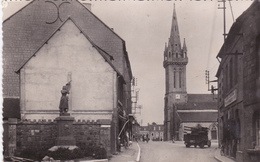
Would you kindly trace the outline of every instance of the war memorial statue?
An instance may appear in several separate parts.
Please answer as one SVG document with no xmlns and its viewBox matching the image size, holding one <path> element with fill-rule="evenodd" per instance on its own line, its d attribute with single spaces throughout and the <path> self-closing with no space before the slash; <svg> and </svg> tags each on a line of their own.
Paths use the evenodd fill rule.
<svg viewBox="0 0 260 162">
<path fill-rule="evenodd" d="M 70 86 L 71 81 L 69 82 L 64 86 L 62 88 L 61 92 L 62 96 L 61 97 L 59 106 L 60 114 L 64 114 L 68 112 L 69 106 L 68 104 L 69 100 L 69 99 L 68 95 L 70 90 L 71 84 Z"/>
</svg>

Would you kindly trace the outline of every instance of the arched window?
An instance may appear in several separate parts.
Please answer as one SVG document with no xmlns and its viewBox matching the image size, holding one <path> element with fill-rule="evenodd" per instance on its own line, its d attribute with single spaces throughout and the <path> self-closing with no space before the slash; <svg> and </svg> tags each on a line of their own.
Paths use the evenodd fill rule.
<svg viewBox="0 0 260 162">
<path fill-rule="evenodd" d="M 176 75 L 176 71 L 174 69 L 173 80 L 174 88 L 176 88 L 176 78 L 177 80 Z"/>
<path fill-rule="evenodd" d="M 253 135 L 255 138 L 254 137 L 255 141 L 255 146 L 253 147 L 258 148 L 260 148 L 260 110 L 256 111 L 255 111 L 253 115 L 253 131 L 254 135 Z"/>
<path fill-rule="evenodd" d="M 183 72 L 179 71 L 179 88 L 183 87 L 182 86 L 181 83 L 182 85 L 182 73 Z"/>
</svg>

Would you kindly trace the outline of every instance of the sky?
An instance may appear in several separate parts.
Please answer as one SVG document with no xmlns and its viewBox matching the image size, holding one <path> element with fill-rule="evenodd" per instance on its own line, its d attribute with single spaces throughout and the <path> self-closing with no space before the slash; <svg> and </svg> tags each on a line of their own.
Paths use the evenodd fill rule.
<svg viewBox="0 0 260 162">
<path fill-rule="evenodd" d="M 219 63 L 216 57 L 223 43 L 223 10 L 217 8 L 223 6 L 223 3 L 213 0 L 187 0 L 165 1 L 136 1 L 132 0 L 118 1 L 105 1 L 100 0 L 94 1 L 84 0 L 84 2 L 91 3 L 91 10 L 98 18 L 111 28 L 126 42 L 126 47 L 129 57 L 133 75 L 137 80 L 137 84 L 136 88 L 140 89 L 139 96 L 138 105 L 141 105 L 140 114 L 136 114 L 137 121 L 142 125 L 154 122 L 158 124 L 163 124 L 164 116 L 165 72 L 163 65 L 163 57 L 165 45 L 169 38 L 170 34 L 173 10 L 175 4 L 175 6 L 182 46 L 184 37 L 185 38 L 188 51 L 187 53 L 189 60 L 187 67 L 187 92 L 192 94 L 197 93 L 204 93 L 211 94 L 208 90 L 208 86 L 205 82 L 205 70 L 210 70 L 210 80 L 216 80 L 215 76 Z M 226 2 L 226 30 L 228 32 L 233 22 L 231 7 L 233 12 L 234 20 L 246 10 L 251 4 L 252 0 L 239 0 L 237 1 Z M 3 19 L 8 17 L 28 2 L 22 1 L 12 1 L 12 3 L 1 3 L 5 6 L 3 10 L 4 14 Z"/>
</svg>

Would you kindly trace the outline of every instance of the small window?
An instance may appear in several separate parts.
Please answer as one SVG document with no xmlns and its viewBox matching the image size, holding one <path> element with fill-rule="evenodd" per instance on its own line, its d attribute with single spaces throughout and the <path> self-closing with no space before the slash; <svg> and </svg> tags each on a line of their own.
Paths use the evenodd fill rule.
<svg viewBox="0 0 260 162">
<path fill-rule="evenodd" d="M 260 148 L 260 110 L 258 111 L 256 111 L 253 116 L 253 126 L 254 130 L 252 131 L 254 131 L 255 141 L 254 148 L 258 148 L 256 149 Z"/>
</svg>

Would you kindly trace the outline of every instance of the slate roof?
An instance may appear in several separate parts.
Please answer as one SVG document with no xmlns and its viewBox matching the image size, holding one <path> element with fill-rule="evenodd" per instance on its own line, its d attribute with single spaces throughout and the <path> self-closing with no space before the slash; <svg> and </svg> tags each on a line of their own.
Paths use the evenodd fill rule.
<svg viewBox="0 0 260 162">
<path fill-rule="evenodd" d="M 217 121 L 218 113 L 219 112 L 178 112 L 179 115 L 183 123 L 184 122 L 215 122 Z"/>
<path fill-rule="evenodd" d="M 107 53 L 106 58 L 112 56 L 114 60 L 113 63 L 114 67 L 123 75 L 125 79 L 131 79 L 132 75 L 131 68 L 125 45 L 125 41 L 106 25 L 82 4 L 76 0 L 72 1 L 67 1 L 68 3 L 61 5 L 64 1 L 50 1 L 53 3 L 48 3 L 44 1 L 35 0 L 30 3 L 4 21 L 3 24 L 3 40 L 4 44 L 3 49 L 3 93 L 4 97 L 15 97 L 19 96 L 19 75 L 14 72 L 19 69 L 42 45 L 45 41 L 49 39 L 62 23 L 70 16 L 78 26 L 93 42 L 98 47 L 100 51 Z M 59 7 L 59 14 L 56 13 L 58 11 L 54 4 Z M 59 15 L 60 18 L 56 17 Z M 55 23 L 48 23 L 53 22 Z"/>
<path fill-rule="evenodd" d="M 211 94 L 188 94 L 188 102 L 216 102 L 216 100 L 213 100 L 213 95 Z"/>
<path fill-rule="evenodd" d="M 177 112 L 182 122 L 216 122 L 217 120 L 218 113 L 217 110 L 217 100 L 213 100 L 213 98 L 212 94 L 188 94 L 188 99 L 187 103 L 182 103 L 176 104 Z"/>
<path fill-rule="evenodd" d="M 217 100 L 213 99 L 213 98 L 212 94 L 188 94 L 188 102 L 186 103 L 182 103 L 176 104 L 176 106 L 178 110 L 210 110 L 217 110 Z"/>
</svg>

